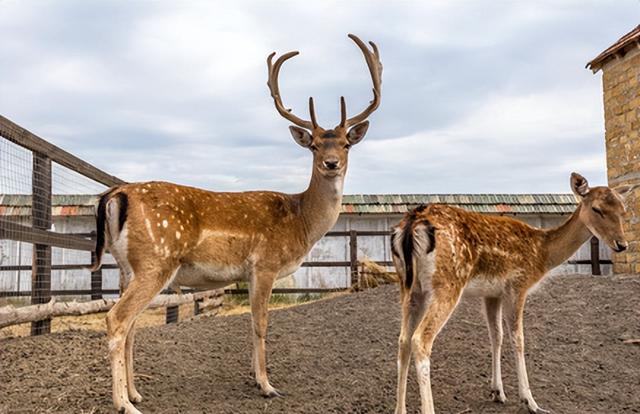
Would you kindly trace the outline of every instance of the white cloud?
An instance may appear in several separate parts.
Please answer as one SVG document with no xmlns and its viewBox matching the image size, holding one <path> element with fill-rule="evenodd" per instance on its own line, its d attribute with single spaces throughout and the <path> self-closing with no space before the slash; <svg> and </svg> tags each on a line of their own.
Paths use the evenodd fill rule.
<svg viewBox="0 0 640 414">
<path fill-rule="evenodd" d="M 566 173 L 574 168 L 604 180 L 604 154 L 601 80 L 583 68 L 586 62 L 637 24 L 637 0 L 623 0 L 612 3 L 579 0 L 522 2 L 438 1 L 434 2 L 340 1 L 322 2 L 286 1 L 94 3 L 67 0 L 59 2 L 0 1 L 0 113 L 125 180 L 163 179 L 222 190 L 271 189 L 295 192 L 305 188 L 311 166 L 310 155 L 291 141 L 286 122 L 276 113 L 266 87 L 266 55 L 298 49 L 302 54 L 286 64 L 282 72 L 281 87 L 286 105 L 305 118 L 308 96 L 314 96 L 322 125 L 332 125 L 338 120 L 338 97 L 345 94 L 351 114 L 363 109 L 371 98 L 370 79 L 360 52 L 345 36 L 350 31 L 379 44 L 384 66 L 383 103 L 372 119 L 368 137 L 352 151 L 346 187 L 347 192 L 455 192 L 566 191 Z"/>
</svg>

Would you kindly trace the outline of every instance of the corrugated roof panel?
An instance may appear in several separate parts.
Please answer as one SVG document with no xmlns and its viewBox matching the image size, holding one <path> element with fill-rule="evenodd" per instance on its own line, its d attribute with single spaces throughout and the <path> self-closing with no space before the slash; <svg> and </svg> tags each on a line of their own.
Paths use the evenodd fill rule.
<svg viewBox="0 0 640 414">
<path fill-rule="evenodd" d="M 458 206 L 473 211 L 488 213 L 528 214 L 567 214 L 572 212 L 577 204 L 573 194 L 357 194 L 343 196 L 342 212 L 349 214 L 402 214 L 422 204 L 433 203 L 439 203 Z M 56 215 L 93 215 L 97 197 L 92 195 L 54 195 L 52 201 L 53 206 L 52 213 Z M 0 196 L 0 215 L 9 216 L 30 216 L 32 195 L 19 195 L 5 194 Z"/>
</svg>

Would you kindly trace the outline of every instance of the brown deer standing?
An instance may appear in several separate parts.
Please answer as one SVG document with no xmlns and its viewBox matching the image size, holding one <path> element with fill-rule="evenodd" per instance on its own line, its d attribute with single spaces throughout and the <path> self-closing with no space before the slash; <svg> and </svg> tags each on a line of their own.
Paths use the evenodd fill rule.
<svg viewBox="0 0 640 414">
<path fill-rule="evenodd" d="M 434 409 L 430 381 L 430 358 L 434 340 L 451 315 L 463 295 L 483 297 L 492 351 L 492 372 L 491 391 L 493 401 L 506 402 L 502 383 L 500 361 L 502 338 L 502 312 L 503 308 L 515 353 L 520 399 L 531 413 L 545 413 L 533 399 L 528 382 L 524 356 L 523 311 L 527 295 L 532 288 L 541 281 L 547 272 L 564 262 L 592 235 L 596 235 L 614 250 L 620 252 L 627 248 L 622 225 L 624 211 L 623 196 L 630 191 L 630 186 L 613 190 L 607 187 L 590 188 L 586 179 L 574 172 L 571 176 L 571 188 L 581 202 L 568 220 L 558 227 L 550 229 L 538 229 L 511 218 L 482 215 L 446 205 L 434 205 L 422 206 L 407 214 L 400 224 L 395 227 L 392 237 L 393 260 L 401 281 L 402 326 L 399 340 L 397 397 L 396 414 L 404 414 L 407 376 L 410 356 L 414 355 L 420 391 L 423 414 L 434 414 Z"/>
<path fill-rule="evenodd" d="M 253 366 L 256 381 L 263 395 L 270 397 L 281 395 L 269 382 L 266 369 L 265 346 L 268 302 L 275 279 L 293 274 L 312 247 L 336 222 L 340 211 L 344 178 L 347 170 L 349 148 L 362 140 L 368 128 L 367 117 L 376 110 L 380 102 L 382 65 L 376 45 L 371 42 L 372 51 L 357 36 L 349 35 L 363 53 L 373 82 L 373 100 L 362 113 L 347 119 L 345 101 L 341 97 L 341 122 L 336 128 L 326 130 L 317 125 L 312 98 L 309 99 L 310 121 L 300 119 L 283 106 L 278 85 L 278 76 L 282 64 L 299 52 L 289 52 L 272 63 L 274 53 L 268 57 L 268 85 L 277 110 L 282 116 L 297 126 L 290 126 L 294 141 L 313 152 L 313 166 L 310 184 L 306 191 L 292 195 L 266 191 L 231 193 L 214 192 L 163 182 L 134 183 L 112 188 L 100 198 L 97 213 L 97 238 L 96 257 L 101 258 L 105 248 L 114 256 L 120 267 L 122 297 L 107 315 L 108 340 L 112 374 L 113 399 L 116 409 L 131 413 L 140 413 L 132 404 L 143 400 L 134 385 L 133 364 L 133 349 L 136 318 L 157 294 L 168 286 L 179 287 L 211 288 L 222 287 L 236 281 L 248 281 L 253 325 Z"/>
</svg>

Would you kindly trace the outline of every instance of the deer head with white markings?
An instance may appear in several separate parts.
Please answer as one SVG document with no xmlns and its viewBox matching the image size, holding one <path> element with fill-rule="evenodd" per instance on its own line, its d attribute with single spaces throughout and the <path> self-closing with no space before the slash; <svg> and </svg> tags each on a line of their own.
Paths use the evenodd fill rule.
<svg viewBox="0 0 640 414">
<path fill-rule="evenodd" d="M 269 74 L 268 85 L 277 110 L 285 118 L 295 125 L 289 127 L 293 138 L 299 145 L 312 151 L 314 158 L 314 172 L 328 178 L 337 178 L 344 177 L 348 162 L 348 152 L 350 147 L 360 142 L 364 137 L 370 124 L 366 119 L 378 108 L 380 101 L 382 67 L 377 46 L 370 41 L 371 51 L 365 43 L 353 34 L 348 34 L 361 50 L 367 63 L 373 84 L 373 99 L 365 110 L 353 117 L 348 118 L 344 96 L 340 98 L 341 110 L 341 122 L 332 129 L 326 129 L 319 126 L 316 118 L 313 98 L 309 97 L 309 106 L 310 120 L 303 120 L 284 107 L 279 89 L 278 77 L 282 64 L 289 59 L 297 55 L 297 51 L 290 52 L 280 57 L 273 63 L 274 52 L 268 58 L 268 64 Z"/>
</svg>

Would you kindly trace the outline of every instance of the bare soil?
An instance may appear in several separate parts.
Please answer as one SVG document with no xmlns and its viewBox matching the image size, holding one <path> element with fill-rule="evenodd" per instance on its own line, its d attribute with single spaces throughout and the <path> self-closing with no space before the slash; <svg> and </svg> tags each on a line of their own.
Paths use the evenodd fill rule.
<svg viewBox="0 0 640 414">
<path fill-rule="evenodd" d="M 273 384 L 288 394 L 285 398 L 263 399 L 254 386 L 250 370 L 250 318 L 249 314 L 206 318 L 139 330 L 136 352 L 137 387 L 145 399 L 138 407 L 145 413 L 392 413 L 395 401 L 396 344 L 399 327 L 398 287 L 394 285 L 271 312 L 268 346 L 270 376 Z M 525 323 L 527 358 L 532 391 L 539 404 L 555 413 L 640 413 L 640 346 L 627 340 L 640 338 L 640 277 L 615 278 L 573 275 L 552 279 L 528 299 Z M 85 330 L 55 333 L 48 336 L 0 339 L 0 413 L 41 413 L 45 412 L 112 413 L 105 333 Z M 432 380 L 436 410 L 443 413 L 521 413 L 512 354 L 507 340 L 502 364 L 508 402 L 504 405 L 489 402 L 490 351 L 479 300 L 464 301 L 436 341 L 432 363 Z M 419 412 L 419 399 L 414 373 L 410 372 L 408 400 L 409 413 Z"/>
</svg>

